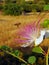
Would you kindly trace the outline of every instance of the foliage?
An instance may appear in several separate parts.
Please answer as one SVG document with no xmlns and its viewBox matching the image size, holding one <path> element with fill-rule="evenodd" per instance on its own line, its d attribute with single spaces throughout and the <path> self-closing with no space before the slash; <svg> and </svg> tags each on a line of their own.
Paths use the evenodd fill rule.
<svg viewBox="0 0 49 65">
<path fill-rule="evenodd" d="M 9 51 L 10 48 L 11 50 L 11 48 L 7 46 L 0 46 L 0 50 L 1 50 L 6 53 L 13 56 L 14 57 L 18 59 L 26 64 L 28 63 L 20 57 L 21 53 L 19 50 L 13 50 L 12 48 L 12 51 Z"/>
<path fill-rule="evenodd" d="M 21 52 L 18 50 L 14 50 L 12 53 L 17 56 L 20 56 Z"/>
<path fill-rule="evenodd" d="M 41 47 L 34 47 L 32 50 L 32 52 L 41 53 L 43 53 L 43 51 Z"/>
<path fill-rule="evenodd" d="M 49 4 L 47 5 L 45 5 L 44 8 L 45 11 L 49 11 Z"/>
<path fill-rule="evenodd" d="M 44 5 L 40 4 L 37 4 L 36 11 L 38 12 L 42 12 L 43 10 Z"/>
<path fill-rule="evenodd" d="M 11 4 L 5 4 L 5 5 L 3 10 L 5 14 L 12 15 L 18 15 L 22 14 L 22 9 L 21 5 L 14 4 L 10 3 Z"/>
<path fill-rule="evenodd" d="M 0 5 L 0 10 L 4 9 L 3 8 L 3 5 Z"/>
<path fill-rule="evenodd" d="M 24 7 L 26 7 L 25 10 L 27 10 L 28 13 L 28 10 L 40 12 L 43 11 L 43 10 L 45 3 L 44 1 L 39 1 L 39 2 L 35 4 L 31 1 L 28 1 L 27 3 L 26 1 Z M 30 8 L 29 9 L 29 7 L 30 7 Z"/>
<path fill-rule="evenodd" d="M 49 10 L 49 0 L 39 0 L 27 1 L 25 3 L 25 0 L 15 0 L 15 4 L 14 2 L 13 4 L 14 1 L 10 0 L 6 0 L 4 1 L 5 5 L 4 8 L 0 5 L 0 10 L 2 10 L 2 7 L 4 12 L 4 13 L 8 15 L 18 15 L 22 14 L 23 10 L 25 12 L 33 12 L 31 11 L 35 12 L 33 11 L 41 12 L 47 10 Z M 46 6 L 46 4 L 47 4 L 47 5 Z M 43 9 L 44 9 L 44 10 L 43 11 Z"/>
<path fill-rule="evenodd" d="M 45 5 L 45 1 L 43 0 L 41 0 L 36 3 L 38 4 Z"/>
<path fill-rule="evenodd" d="M 17 5 L 22 4 L 26 1 L 24 0 L 16 0 L 16 4 L 19 4 Z"/>
<path fill-rule="evenodd" d="M 41 25 L 42 27 L 47 28 L 48 28 L 49 24 L 49 20 L 47 18 L 46 21 L 45 19 L 43 23 L 41 23 Z"/>
<path fill-rule="evenodd" d="M 38 10 L 36 10 L 37 8 L 37 4 L 32 4 L 32 10 L 33 12 Z"/>
<path fill-rule="evenodd" d="M 34 64 L 36 61 L 36 57 L 35 56 L 31 56 L 28 58 L 28 62 L 31 64 Z"/>
<path fill-rule="evenodd" d="M 28 3 L 24 3 L 23 8 L 24 11 L 27 12 L 32 12 L 32 5 Z"/>
<path fill-rule="evenodd" d="M 8 51 L 17 56 L 18 56 L 22 53 L 18 50 L 14 50 L 11 48 L 7 46 L 1 46 L 0 49 L 4 51 Z"/>
<path fill-rule="evenodd" d="M 3 50 L 7 51 L 8 50 L 9 52 L 10 48 L 7 46 L 1 46 L 0 49 Z"/>
<path fill-rule="evenodd" d="M 4 56 L 5 54 L 2 54 L 2 52 L 4 52 L 11 56 L 10 59 L 9 59 L 9 55 L 8 58 L 7 58 L 8 60 L 7 60 L 9 64 L 9 60 L 11 64 L 11 61 L 10 60 L 11 59 L 11 57 L 13 58 L 14 57 L 15 58 L 20 61 L 19 61 L 21 65 L 31 65 L 35 63 L 36 64 L 37 61 L 37 65 L 40 65 L 41 64 L 41 65 L 44 64 L 45 65 L 45 61 L 44 60 L 42 61 L 43 58 L 41 57 L 41 58 L 38 58 L 38 59 L 36 58 L 36 56 L 34 56 L 33 54 L 32 55 L 29 55 L 29 57 L 27 57 L 28 58 L 23 60 L 24 54 L 23 57 L 18 56 L 21 55 L 21 51 L 12 49 L 12 51 L 9 51 L 9 48 L 11 49 L 10 47 L 7 47 L 7 46 L 0 46 L 0 50 L 4 50 L 1 52 L 2 55 L 1 56 L 3 56 L 5 58 Z M 40 52 L 43 52 L 41 51 L 41 48 L 37 47 L 36 48 L 33 48 L 35 52 L 40 53 Z M 18 62 L 15 60 L 12 59 L 14 61 Z M 4 59 L 2 59 L 2 62 Z M 36 51 L 36 49 L 38 50 Z M 36 61 L 36 59 L 38 60 Z M 27 63 L 26 61 L 28 61 Z M 14 63 L 14 65 L 16 64 Z M 25 61 L 25 60 L 27 60 Z M 40 62 L 42 62 L 40 63 Z M 40 50 L 39 50 L 40 49 Z M 7 55 L 6 55 L 7 56 Z M 32 56 L 33 55 L 33 56 Z M 13 56 L 13 57 L 12 57 Z M 37 56 L 38 57 L 38 56 Z"/>
<path fill-rule="evenodd" d="M 32 1 L 27 1 L 24 3 L 29 4 L 34 4 L 34 2 Z"/>
<path fill-rule="evenodd" d="M 6 5 L 7 3 L 11 3 L 13 1 L 11 0 L 5 0 Z"/>
<path fill-rule="evenodd" d="M 47 5 L 49 2 L 49 0 L 44 0 Z"/>
</svg>

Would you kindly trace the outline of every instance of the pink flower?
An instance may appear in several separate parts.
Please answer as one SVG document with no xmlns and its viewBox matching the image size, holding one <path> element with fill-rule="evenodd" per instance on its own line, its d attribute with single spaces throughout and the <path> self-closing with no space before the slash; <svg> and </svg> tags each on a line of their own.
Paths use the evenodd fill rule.
<svg viewBox="0 0 49 65">
<path fill-rule="evenodd" d="M 18 29 L 20 30 L 16 32 L 16 33 L 18 37 L 19 38 L 16 38 L 14 39 L 15 43 L 19 44 L 17 43 L 22 44 L 29 43 L 37 37 L 38 35 L 37 36 L 38 30 L 36 26 L 35 22 L 32 23 L 28 24 L 27 24 L 22 28 Z"/>
</svg>

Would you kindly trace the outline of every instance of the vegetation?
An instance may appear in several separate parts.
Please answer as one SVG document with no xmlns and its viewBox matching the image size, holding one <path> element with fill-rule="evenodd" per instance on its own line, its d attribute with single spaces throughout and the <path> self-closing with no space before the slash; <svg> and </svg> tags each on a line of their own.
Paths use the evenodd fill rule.
<svg viewBox="0 0 49 65">
<path fill-rule="evenodd" d="M 45 11 L 49 11 L 49 4 L 47 5 L 45 5 L 44 8 Z"/>
<path fill-rule="evenodd" d="M 47 5 L 49 2 L 49 0 L 44 0 Z"/>
<path fill-rule="evenodd" d="M 24 48 L 19 49 L 21 48 L 16 48 L 17 47 L 17 45 L 13 40 L 15 37 L 16 39 L 16 33 L 15 32 L 17 28 L 18 30 L 21 26 L 22 24 L 23 26 L 22 27 L 26 24 L 27 24 L 33 21 L 33 22 L 37 19 L 41 17 L 43 13 L 40 15 L 36 15 L 32 16 L 34 15 L 28 16 L 22 16 L 24 15 L 20 16 L 5 16 L 1 15 L 0 18 L 1 18 L 0 21 L 0 65 L 48 65 L 49 64 L 49 60 L 48 53 L 49 55 L 48 51 L 49 43 L 48 42 L 49 40 L 44 42 L 44 45 L 43 45 L 39 46 L 41 45 L 37 46 L 36 46 L 32 48 L 31 47 L 31 52 L 27 53 L 29 54 L 25 53 L 25 55 L 22 49 Z M 4 0 L 4 4 L 2 5 L 1 3 L 0 7 L 0 11 L 7 15 L 21 15 L 23 13 L 28 13 L 33 11 L 34 12 L 38 12 L 49 11 L 49 1 L 47 0 L 37 0 L 29 1 L 25 2 L 25 0 L 18 0 L 14 1 L 10 0 Z M 48 28 L 49 30 L 49 19 L 45 19 L 44 22 L 41 23 L 40 21 L 42 28 Z M 18 23 L 21 22 L 20 25 L 21 23 L 20 27 L 17 26 L 17 21 Z M 49 16 L 49 14 L 44 17 L 47 18 L 49 17 Z M 47 48 L 45 47 L 43 48 L 42 46 L 46 45 L 44 46 L 47 46 Z M 18 44 L 18 46 L 18 47 L 20 46 Z M 26 51 L 25 48 L 24 50 Z M 26 50 L 29 51 L 30 51 L 30 50 Z"/>
<path fill-rule="evenodd" d="M 0 10 L 4 9 L 3 8 L 3 5 L 0 5 Z"/>
<path fill-rule="evenodd" d="M 23 7 L 23 11 L 26 12 L 32 12 L 32 5 L 28 3 L 24 3 Z"/>
<path fill-rule="evenodd" d="M 18 5 L 10 3 L 11 4 L 5 4 L 4 9 L 3 8 L 4 13 L 10 15 L 8 14 L 13 15 L 18 15 L 22 14 L 22 9 L 21 5 Z"/>
<path fill-rule="evenodd" d="M 23 56 L 21 54 L 22 52 L 18 50 L 13 50 L 12 48 L 5 46 L 0 46 L 0 51 L 1 49 L 3 53 L 4 52 L 16 58 L 17 59 L 19 59 L 19 64 L 21 60 L 22 61 L 21 65 L 22 63 L 27 64 L 34 64 L 36 61 L 36 57 L 34 56 L 29 55 L 28 59 L 26 60 L 28 61 L 23 60 L 23 57 L 25 57 L 24 53 Z M 9 49 L 10 49 L 10 50 L 9 51 Z M 2 54 L 1 55 L 2 57 Z M 20 57 L 20 55 L 21 55 L 21 56 Z"/>
<path fill-rule="evenodd" d="M 42 47 L 35 47 L 31 50 L 34 52 L 39 53 L 43 53 L 42 49 L 40 48 Z"/>
<path fill-rule="evenodd" d="M 31 64 L 34 64 L 36 60 L 36 57 L 35 56 L 31 56 L 28 58 L 28 62 Z"/>
<path fill-rule="evenodd" d="M 47 0 L 41 0 L 40 2 L 40 0 L 36 2 L 36 0 L 34 1 L 26 1 L 25 3 L 25 0 L 16 0 L 18 1 L 14 0 L 16 1 L 6 0 L 4 2 L 4 6 L 3 8 L 0 4 L 0 9 L 3 9 L 3 12 L 7 15 L 19 15 L 23 13 L 23 12 L 27 13 L 28 12 L 32 12 L 33 10 L 33 12 L 37 11 L 38 12 L 42 12 L 46 10 L 47 11 L 49 11 L 49 7 L 48 3 L 49 1 Z M 47 3 L 47 4 L 46 5 L 46 3 Z"/>
<path fill-rule="evenodd" d="M 43 23 L 41 23 L 41 25 L 44 29 L 45 28 L 49 28 L 49 20 L 47 18 L 46 21 L 45 19 Z"/>
</svg>

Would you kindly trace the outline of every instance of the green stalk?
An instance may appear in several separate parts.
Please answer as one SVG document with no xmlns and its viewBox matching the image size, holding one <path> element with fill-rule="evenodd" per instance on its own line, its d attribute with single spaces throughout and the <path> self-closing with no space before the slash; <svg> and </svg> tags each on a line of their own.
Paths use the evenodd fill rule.
<svg viewBox="0 0 49 65">
<path fill-rule="evenodd" d="M 14 57 L 15 57 L 26 64 L 28 64 L 25 60 L 15 55 L 10 52 L 2 50 L 5 52 L 13 56 Z"/>
<path fill-rule="evenodd" d="M 46 65 L 48 65 L 48 52 L 46 55 Z"/>
</svg>

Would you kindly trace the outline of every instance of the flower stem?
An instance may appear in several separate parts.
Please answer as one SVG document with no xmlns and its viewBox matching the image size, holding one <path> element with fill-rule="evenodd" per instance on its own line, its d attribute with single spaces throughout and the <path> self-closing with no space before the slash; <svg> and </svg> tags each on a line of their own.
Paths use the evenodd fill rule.
<svg viewBox="0 0 49 65">
<path fill-rule="evenodd" d="M 46 55 L 46 65 L 48 65 L 48 52 Z"/>
</svg>

